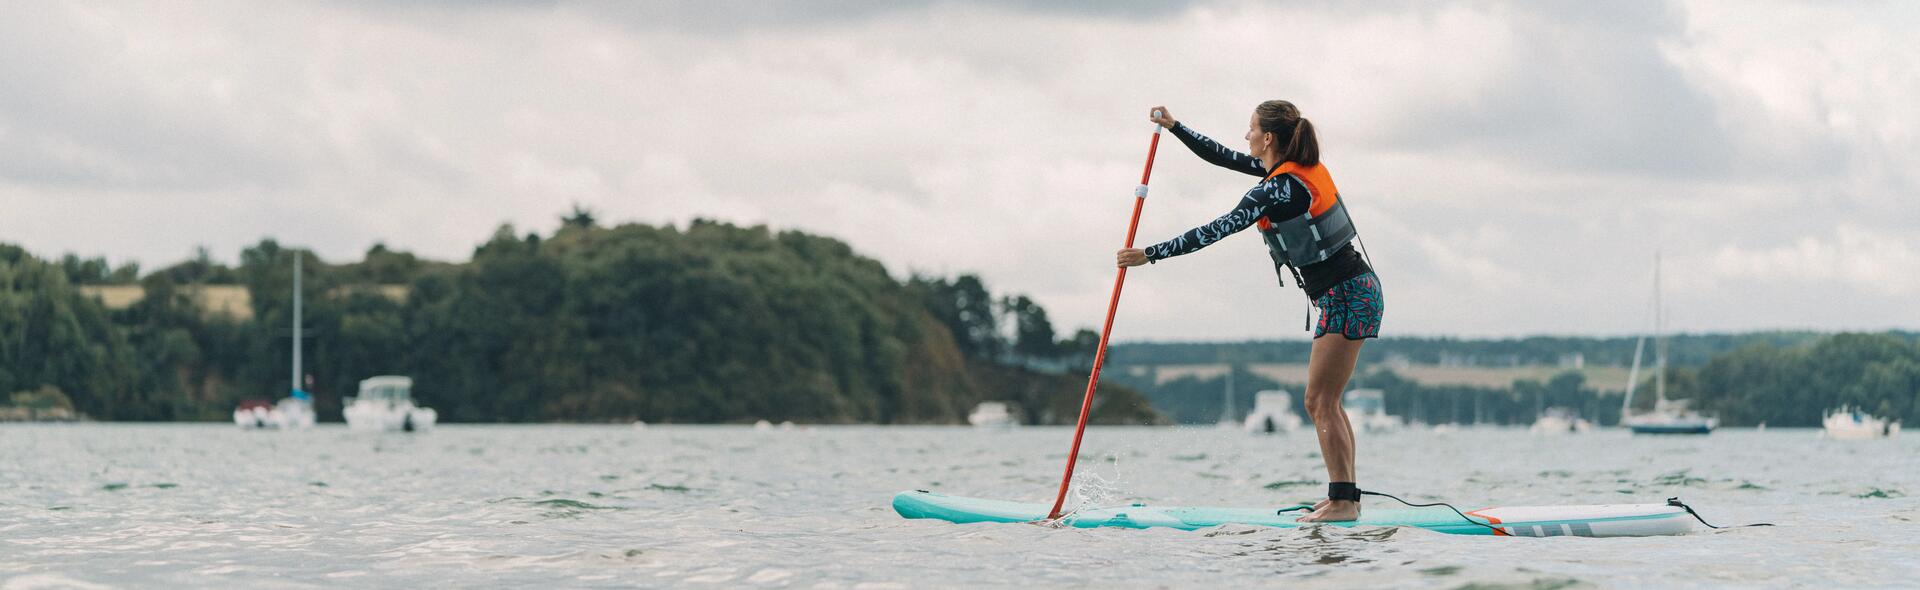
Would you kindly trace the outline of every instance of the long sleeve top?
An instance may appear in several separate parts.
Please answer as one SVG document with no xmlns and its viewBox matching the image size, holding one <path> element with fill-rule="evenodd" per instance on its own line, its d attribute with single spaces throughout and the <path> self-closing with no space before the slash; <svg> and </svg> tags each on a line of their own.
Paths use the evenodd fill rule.
<svg viewBox="0 0 1920 590">
<path fill-rule="evenodd" d="M 1272 168 L 1258 158 L 1228 148 L 1180 123 L 1175 123 L 1172 133 L 1197 156 L 1212 164 L 1263 179 L 1242 195 L 1231 210 L 1212 221 L 1189 230 L 1175 237 L 1145 249 L 1148 260 L 1155 261 L 1194 252 L 1251 226 L 1262 217 L 1277 221 L 1295 218 L 1306 213 L 1311 205 L 1311 196 L 1305 184 L 1289 173 L 1266 179 Z M 1372 271 L 1349 243 L 1327 260 L 1299 268 L 1301 286 L 1310 299 L 1317 298 L 1342 281 Z"/>
</svg>

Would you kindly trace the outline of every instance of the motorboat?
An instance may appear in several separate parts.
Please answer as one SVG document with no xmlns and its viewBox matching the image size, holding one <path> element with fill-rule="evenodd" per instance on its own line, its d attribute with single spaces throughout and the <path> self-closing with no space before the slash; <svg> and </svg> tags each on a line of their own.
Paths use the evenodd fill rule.
<svg viewBox="0 0 1920 590">
<path fill-rule="evenodd" d="M 968 416 L 968 423 L 978 428 L 985 429 L 1008 429 L 1015 425 L 1006 403 L 994 401 L 980 402 Z"/>
<path fill-rule="evenodd" d="M 243 429 L 258 429 L 277 428 L 281 418 L 273 413 L 274 408 L 271 401 L 263 399 L 246 399 L 240 401 L 233 414 L 233 418 L 236 425 Z"/>
<path fill-rule="evenodd" d="M 243 429 L 308 429 L 315 425 L 317 416 L 310 399 L 304 391 L 295 390 L 295 394 L 270 405 L 267 400 L 259 399 L 242 400 L 234 412 L 233 417 L 235 424 Z"/>
<path fill-rule="evenodd" d="M 1838 440 L 1867 440 L 1893 437 L 1899 433 L 1901 426 L 1899 421 L 1882 418 L 1868 414 L 1856 408 L 1843 406 L 1827 414 L 1823 421 L 1823 437 Z"/>
<path fill-rule="evenodd" d="M 1541 435 L 1550 435 L 1584 433 L 1591 430 L 1593 424 L 1568 408 L 1556 407 L 1549 408 L 1541 414 L 1531 426 L 1529 430 L 1532 434 Z"/>
<path fill-rule="evenodd" d="M 1347 392 L 1344 397 L 1343 406 L 1355 430 L 1365 432 L 1385 432 L 1397 430 L 1403 427 L 1404 423 L 1400 417 L 1387 414 L 1385 410 L 1384 393 L 1381 389 L 1355 389 Z"/>
<path fill-rule="evenodd" d="M 415 406 L 411 398 L 411 388 L 414 382 L 410 377 L 389 375 L 373 377 L 360 381 L 358 395 L 347 399 L 342 413 L 352 431 L 391 431 L 412 432 L 431 430 L 437 422 L 437 413 L 434 409 Z"/>
<path fill-rule="evenodd" d="M 1304 424 L 1300 416 L 1293 411 L 1291 394 L 1283 390 L 1266 390 L 1255 393 L 1254 409 L 1243 420 L 1242 426 L 1247 432 L 1265 434 L 1281 434 L 1296 430 Z"/>
</svg>

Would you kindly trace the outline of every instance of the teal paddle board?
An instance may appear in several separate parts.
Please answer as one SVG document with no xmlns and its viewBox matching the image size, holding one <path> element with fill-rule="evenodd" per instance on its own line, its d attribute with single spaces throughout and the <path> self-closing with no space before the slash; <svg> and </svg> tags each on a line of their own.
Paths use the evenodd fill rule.
<svg viewBox="0 0 1920 590">
<path fill-rule="evenodd" d="M 1494 507 L 1464 512 L 1467 519 L 1445 507 L 1391 508 L 1373 505 L 1363 508 L 1361 520 L 1326 524 L 1336 526 L 1416 527 L 1444 533 L 1469 535 L 1622 537 L 1684 534 L 1692 530 L 1695 520 L 1683 508 L 1664 504 L 1587 505 Z M 1232 524 L 1292 528 L 1310 525 L 1296 521 L 1304 511 L 1281 512 L 1279 508 L 1172 507 L 1130 504 L 1117 506 L 1084 507 L 1065 516 L 1061 523 L 1080 528 L 1110 527 L 1133 528 L 1164 527 L 1189 530 Z M 934 519 L 957 523 L 1016 523 L 1044 521 L 1051 505 L 952 496 L 926 491 L 910 491 L 897 494 L 892 501 L 896 512 L 908 519 Z"/>
</svg>

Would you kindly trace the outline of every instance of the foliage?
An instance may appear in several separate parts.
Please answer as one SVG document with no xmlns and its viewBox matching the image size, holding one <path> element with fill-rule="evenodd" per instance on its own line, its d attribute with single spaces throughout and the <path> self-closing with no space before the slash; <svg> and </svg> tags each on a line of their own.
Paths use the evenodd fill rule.
<svg viewBox="0 0 1920 590">
<path fill-rule="evenodd" d="M 1747 347 L 1715 359 L 1677 383 L 1670 381 L 1670 395 L 1696 399 L 1699 406 L 1719 416 L 1725 425 L 1742 426 L 1763 423 L 1775 426 L 1817 426 L 1827 411 L 1847 405 L 1879 416 L 1903 420 L 1907 424 L 1920 423 L 1920 348 L 1905 338 L 1887 334 L 1838 334 L 1805 346 L 1785 348 L 1761 344 Z"/>
<path fill-rule="evenodd" d="M 1035 410 L 1030 420 L 1059 422 L 1062 411 L 1077 412 L 1084 377 L 1026 367 L 1049 363 L 1064 366 L 1092 351 L 1064 353 L 1043 308 L 1024 296 L 995 297 L 977 277 L 893 279 L 881 264 L 830 238 L 698 220 L 683 228 L 634 224 L 605 227 L 577 206 L 548 237 L 501 226 L 464 265 L 432 262 L 376 244 L 361 261 L 334 265 L 269 239 L 242 250 L 236 268 L 216 264 L 206 252 L 141 278 L 145 298 L 112 314 L 73 287 L 75 280 L 101 281 L 103 265 L 70 257 L 60 265 L 39 261 L 18 248 L 0 245 L 0 392 L 54 386 L 69 393 L 79 411 L 104 419 L 223 419 L 241 398 L 280 398 L 290 387 L 292 259 L 303 258 L 305 383 L 324 419 L 333 419 L 360 379 L 384 373 L 415 376 L 415 396 L 450 421 L 642 420 L 653 422 L 803 421 L 809 422 L 955 423 L 982 400 L 1006 400 Z M 242 320 L 197 309 L 193 289 L 212 283 L 243 284 L 251 296 L 251 318 Z M 1094 419 L 1137 424 L 1159 419 L 1136 394 L 1115 385 Z"/>
<path fill-rule="evenodd" d="M 10 405 L 38 410 L 58 409 L 73 410 L 74 406 L 71 401 L 61 390 L 51 385 L 44 385 L 35 390 L 14 392 L 9 397 Z"/>
</svg>

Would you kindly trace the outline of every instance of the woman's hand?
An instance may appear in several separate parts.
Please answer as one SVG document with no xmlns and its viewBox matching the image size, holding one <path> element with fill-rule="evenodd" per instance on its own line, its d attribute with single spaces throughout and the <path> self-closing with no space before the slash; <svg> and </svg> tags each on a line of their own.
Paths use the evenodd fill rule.
<svg viewBox="0 0 1920 590">
<path fill-rule="evenodd" d="M 1155 106 L 1150 112 L 1150 121 L 1167 129 L 1171 129 L 1177 122 L 1171 115 L 1169 111 L 1163 106 Z"/>
<path fill-rule="evenodd" d="M 1148 263 L 1148 259 L 1143 249 L 1133 248 L 1126 248 L 1118 251 L 1117 256 L 1117 266 L 1123 268 L 1140 266 Z"/>
</svg>

